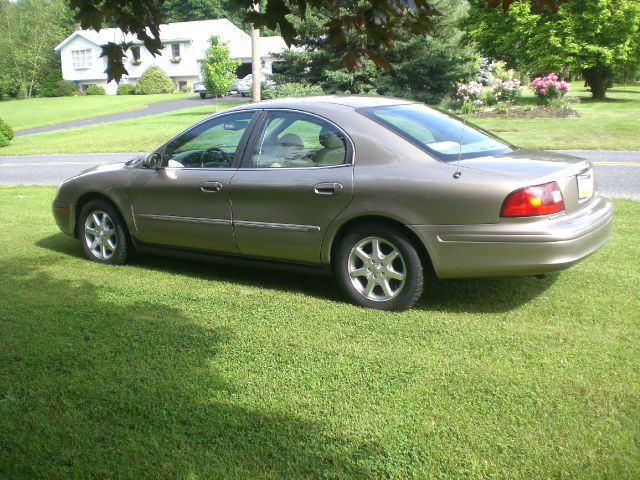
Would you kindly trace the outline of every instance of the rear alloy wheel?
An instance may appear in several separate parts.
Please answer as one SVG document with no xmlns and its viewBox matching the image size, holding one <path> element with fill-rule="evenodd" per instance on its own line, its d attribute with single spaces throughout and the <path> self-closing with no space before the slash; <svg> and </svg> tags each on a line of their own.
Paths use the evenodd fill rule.
<svg viewBox="0 0 640 480">
<path fill-rule="evenodd" d="M 423 289 L 423 269 L 420 257 L 409 239 L 395 229 L 386 225 L 362 225 L 347 233 L 340 242 L 336 254 L 335 273 L 344 292 L 353 302 L 366 307 L 384 310 L 403 310 L 412 306 L 419 298 Z"/>
<path fill-rule="evenodd" d="M 90 260 L 100 263 L 115 264 L 124 264 L 130 251 L 129 244 L 129 239 L 123 222 L 117 210 L 108 202 L 101 200 L 92 200 L 82 208 L 79 219 L 79 239 L 85 254 Z"/>
</svg>

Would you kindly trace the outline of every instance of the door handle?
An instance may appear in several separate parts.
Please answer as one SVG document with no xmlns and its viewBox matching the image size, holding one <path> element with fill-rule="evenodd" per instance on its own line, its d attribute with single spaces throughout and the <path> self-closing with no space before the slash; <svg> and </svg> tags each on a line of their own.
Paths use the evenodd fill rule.
<svg viewBox="0 0 640 480">
<path fill-rule="evenodd" d="M 339 183 L 321 183 L 313 186 L 313 192 L 318 195 L 326 196 L 337 195 L 343 192 L 343 185 Z"/>
<path fill-rule="evenodd" d="M 223 189 L 223 185 L 219 182 L 215 181 L 208 181 L 206 182 L 205 182 L 201 185 L 200 190 L 205 193 L 215 193 L 220 191 Z"/>
</svg>

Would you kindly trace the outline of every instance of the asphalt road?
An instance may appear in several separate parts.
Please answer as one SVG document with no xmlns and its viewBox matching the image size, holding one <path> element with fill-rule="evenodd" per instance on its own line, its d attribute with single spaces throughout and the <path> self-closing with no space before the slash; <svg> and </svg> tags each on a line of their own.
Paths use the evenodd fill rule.
<svg viewBox="0 0 640 480">
<path fill-rule="evenodd" d="M 96 165 L 124 161 L 134 157 L 136 153 L 104 153 L 100 154 L 61 154 L 18 156 L 0 156 L 0 184 L 14 185 L 18 184 L 57 185 L 67 178 L 81 171 Z M 602 195 L 615 198 L 628 198 L 640 200 L 640 151 L 631 152 L 609 151 L 561 151 L 591 160 L 594 165 L 598 187 Z"/>
</svg>

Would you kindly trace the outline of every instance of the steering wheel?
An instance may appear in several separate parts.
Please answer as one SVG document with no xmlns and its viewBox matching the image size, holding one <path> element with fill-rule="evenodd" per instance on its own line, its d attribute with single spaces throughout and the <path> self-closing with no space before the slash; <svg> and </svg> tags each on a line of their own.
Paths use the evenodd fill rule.
<svg viewBox="0 0 640 480">
<path fill-rule="evenodd" d="M 227 155 L 225 151 L 218 147 L 211 147 L 204 150 L 201 154 L 200 159 L 201 167 L 205 167 L 208 163 L 221 163 L 226 164 L 227 160 Z"/>
</svg>

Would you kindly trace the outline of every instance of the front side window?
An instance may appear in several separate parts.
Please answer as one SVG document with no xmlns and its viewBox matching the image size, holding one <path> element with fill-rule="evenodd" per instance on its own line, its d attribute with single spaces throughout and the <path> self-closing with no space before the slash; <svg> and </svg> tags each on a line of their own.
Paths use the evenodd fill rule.
<svg viewBox="0 0 640 480">
<path fill-rule="evenodd" d="M 210 120 L 194 127 L 173 140 L 166 146 L 163 156 L 163 165 L 172 168 L 232 168 L 240 144 L 253 116 L 252 112 L 227 115 Z"/>
<path fill-rule="evenodd" d="M 132 56 L 135 61 L 136 61 L 140 60 L 141 56 L 140 51 L 140 47 L 138 46 L 132 46 L 131 49 Z"/>
<path fill-rule="evenodd" d="M 293 112 L 269 112 L 262 127 L 260 134 L 252 152 L 251 167 L 256 168 L 297 168 L 339 165 L 345 162 L 347 154 L 347 144 L 343 134 L 336 127 L 325 121 L 315 117 Z"/>
<path fill-rule="evenodd" d="M 72 50 L 72 55 L 73 67 L 76 69 L 90 68 L 92 65 L 92 49 L 82 49 L 80 50 Z"/>
<path fill-rule="evenodd" d="M 464 159 L 492 156 L 511 152 L 513 150 L 508 145 L 493 137 L 468 125 L 464 126 L 463 133 L 463 123 L 447 115 L 419 104 L 362 108 L 359 112 L 374 120 L 415 144 L 437 159 L 444 161 L 454 161 L 459 158 Z"/>
<path fill-rule="evenodd" d="M 172 57 L 177 58 L 175 57 L 180 57 L 180 44 L 178 43 L 173 43 L 175 44 L 171 44 L 172 53 Z"/>
</svg>

